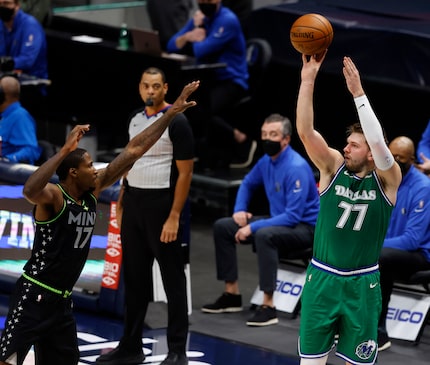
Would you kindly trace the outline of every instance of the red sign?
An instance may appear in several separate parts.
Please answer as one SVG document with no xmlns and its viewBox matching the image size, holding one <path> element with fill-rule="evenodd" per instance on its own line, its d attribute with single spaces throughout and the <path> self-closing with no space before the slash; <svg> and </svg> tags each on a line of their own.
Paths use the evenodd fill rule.
<svg viewBox="0 0 430 365">
<path fill-rule="evenodd" d="M 120 234 L 120 229 L 119 229 L 116 217 L 116 202 L 111 202 L 110 216 L 110 220 L 108 230 L 108 239 L 106 248 L 104 269 L 102 279 L 102 287 L 113 289 L 118 289 L 119 282 L 120 278 L 120 274 L 122 254 L 122 248 Z"/>
</svg>

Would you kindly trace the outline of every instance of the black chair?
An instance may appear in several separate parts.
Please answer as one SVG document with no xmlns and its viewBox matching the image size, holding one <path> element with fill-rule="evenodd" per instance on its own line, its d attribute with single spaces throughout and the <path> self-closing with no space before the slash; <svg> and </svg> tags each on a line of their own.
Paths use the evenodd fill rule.
<svg viewBox="0 0 430 365">
<path fill-rule="evenodd" d="M 426 270 L 422 271 L 419 271 L 414 274 L 409 278 L 408 283 L 414 285 L 422 285 L 422 286 L 424 290 L 427 294 L 430 294 L 430 270 Z"/>
<path fill-rule="evenodd" d="M 270 44 L 265 39 L 261 38 L 252 38 L 247 41 L 247 61 L 249 76 L 249 95 L 243 98 L 238 104 L 249 103 L 254 95 L 255 95 L 261 86 L 263 82 L 265 74 L 270 63 L 272 58 L 272 49 Z"/>
<path fill-rule="evenodd" d="M 233 106 L 230 115 L 232 119 L 239 129 L 247 134 L 251 139 L 256 140 L 259 138 L 261 125 L 263 116 L 260 117 L 261 110 L 257 109 L 258 105 L 259 96 L 262 91 L 263 83 L 272 58 L 272 49 L 270 44 L 264 38 L 250 38 L 247 42 L 247 62 L 249 77 L 249 89 L 247 94 Z"/>
<path fill-rule="evenodd" d="M 57 147 L 52 143 L 46 140 L 39 139 L 41 140 L 38 140 L 39 147 L 41 148 L 41 154 L 38 161 L 36 161 L 35 166 L 39 166 L 45 162 L 50 158 L 55 155 L 57 151 Z"/>
<path fill-rule="evenodd" d="M 309 264 L 312 257 L 313 251 L 313 247 L 307 247 L 300 250 L 297 250 L 291 251 L 287 254 L 280 257 L 279 260 L 281 264 L 283 264 L 300 267 L 303 268 L 307 268 L 308 264 Z"/>
<path fill-rule="evenodd" d="M 243 97 L 233 108 L 233 113 L 237 113 L 245 109 L 250 107 L 253 97 L 257 95 L 257 93 L 263 82 L 265 74 L 272 58 L 272 49 L 270 44 L 264 38 L 252 38 L 247 41 L 247 50 L 246 55 L 249 77 L 249 90 L 246 96 Z"/>
<path fill-rule="evenodd" d="M 430 270 L 421 270 L 423 271 L 418 271 L 410 276 L 407 280 L 399 280 L 394 283 L 394 287 L 411 292 L 415 292 L 425 294 L 430 294 Z"/>
</svg>

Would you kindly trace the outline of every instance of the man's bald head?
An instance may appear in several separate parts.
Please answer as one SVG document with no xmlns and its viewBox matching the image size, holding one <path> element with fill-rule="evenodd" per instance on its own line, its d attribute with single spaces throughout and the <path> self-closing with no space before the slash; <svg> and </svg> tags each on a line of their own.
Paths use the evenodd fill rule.
<svg viewBox="0 0 430 365">
<path fill-rule="evenodd" d="M 20 84 L 17 78 L 13 76 L 5 76 L 0 79 L 0 87 L 4 93 L 6 102 L 11 102 L 19 100 L 20 94 Z"/>
<path fill-rule="evenodd" d="M 415 161 L 415 149 L 414 142 L 409 138 L 405 136 L 399 136 L 392 140 L 390 144 L 389 143 L 389 148 L 395 159 L 399 164 L 401 168 L 403 176 L 409 171 L 410 167 Z"/>
<path fill-rule="evenodd" d="M 394 156 L 395 158 L 397 154 L 406 157 L 406 156 L 414 158 L 415 154 L 415 149 L 414 142 L 409 138 L 405 136 L 400 136 L 393 139 L 389 145 L 390 150 Z"/>
</svg>

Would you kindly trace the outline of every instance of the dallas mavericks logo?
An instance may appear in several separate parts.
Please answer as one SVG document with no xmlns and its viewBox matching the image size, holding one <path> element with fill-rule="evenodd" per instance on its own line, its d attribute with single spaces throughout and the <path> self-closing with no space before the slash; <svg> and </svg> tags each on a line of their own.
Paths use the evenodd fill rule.
<svg viewBox="0 0 430 365">
<path fill-rule="evenodd" d="M 355 352 L 357 356 L 361 359 L 366 360 L 370 358 L 375 351 L 377 347 L 376 342 L 372 340 L 368 340 L 367 342 L 364 342 L 358 345 Z"/>
</svg>

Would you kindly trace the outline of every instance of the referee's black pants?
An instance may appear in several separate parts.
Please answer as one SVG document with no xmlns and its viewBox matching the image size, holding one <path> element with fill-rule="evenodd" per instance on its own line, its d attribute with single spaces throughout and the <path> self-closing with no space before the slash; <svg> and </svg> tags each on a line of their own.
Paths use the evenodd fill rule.
<svg viewBox="0 0 430 365">
<path fill-rule="evenodd" d="M 188 318 L 186 284 L 184 269 L 184 260 L 181 245 L 181 228 L 180 228 L 177 241 L 169 243 L 160 243 L 160 235 L 164 224 L 169 214 L 172 202 L 172 194 L 169 189 L 138 189 L 127 186 L 123 200 L 123 214 L 121 231 L 122 249 L 123 247 L 122 268 L 124 277 L 125 297 L 125 321 L 124 334 L 120 344 L 132 352 L 142 347 L 142 334 L 144 322 L 149 302 L 153 299 L 152 267 L 154 258 L 158 261 L 168 302 L 168 316 L 167 341 L 169 352 L 185 354 L 188 331 Z"/>
</svg>

